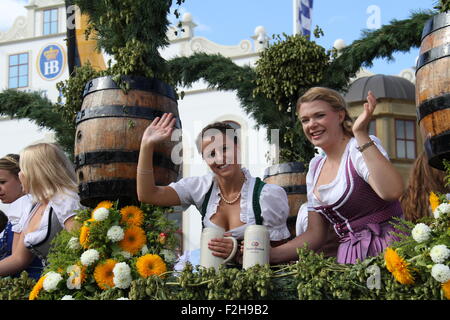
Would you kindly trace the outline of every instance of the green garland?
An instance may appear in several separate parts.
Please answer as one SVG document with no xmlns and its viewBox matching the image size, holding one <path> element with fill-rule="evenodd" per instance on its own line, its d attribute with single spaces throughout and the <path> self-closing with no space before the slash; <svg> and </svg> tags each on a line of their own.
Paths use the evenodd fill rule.
<svg viewBox="0 0 450 320">
<path fill-rule="evenodd" d="M 374 60 L 380 58 L 390 61 L 394 60 L 393 55 L 396 52 L 407 52 L 412 48 L 416 48 L 420 46 L 421 42 L 421 37 L 425 22 L 437 12 L 430 11 L 414 13 L 408 19 L 399 21 L 394 19 L 387 25 L 373 31 L 363 30 L 362 37 L 343 49 L 340 56 L 331 63 L 324 78 L 322 85 L 339 90 L 346 88 L 350 78 L 354 77 L 361 67 L 371 67 Z"/>
<path fill-rule="evenodd" d="M 75 129 L 73 123 L 63 118 L 62 114 L 56 111 L 60 106 L 53 103 L 40 92 L 24 92 L 11 89 L 0 92 L 0 115 L 8 116 L 14 119 L 29 119 L 39 127 L 55 131 L 56 140 L 70 156 L 73 154 L 73 138 L 75 135 Z"/>
</svg>

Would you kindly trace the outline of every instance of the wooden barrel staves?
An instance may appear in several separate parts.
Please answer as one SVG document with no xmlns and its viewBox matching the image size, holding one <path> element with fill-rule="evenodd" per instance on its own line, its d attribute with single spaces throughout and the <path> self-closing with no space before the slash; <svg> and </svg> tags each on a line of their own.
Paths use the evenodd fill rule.
<svg viewBox="0 0 450 320">
<path fill-rule="evenodd" d="M 425 149 L 430 165 L 440 170 L 444 170 L 443 163 L 444 158 L 450 160 L 450 13 L 441 13 L 427 21 L 423 31 L 419 58 L 417 62 L 416 75 L 416 95 L 417 115 L 420 128 L 424 143 Z"/>
<path fill-rule="evenodd" d="M 170 86 L 156 79 L 150 79 L 142 77 L 122 77 L 123 83 L 128 83 L 128 92 L 123 91 L 110 77 L 102 77 L 91 80 L 87 83 L 84 91 L 81 111 L 77 114 L 76 123 L 77 127 L 75 141 L 75 163 L 81 201 L 83 205 L 93 207 L 101 200 L 118 200 L 123 204 L 137 202 L 136 185 L 136 172 L 141 140 L 144 131 L 154 118 L 168 112 L 173 113 L 177 120 L 176 128 L 181 128 L 175 92 Z M 162 144 L 155 149 L 154 162 L 154 177 L 157 185 L 165 185 L 177 180 L 181 161 L 172 161 L 172 151 L 181 158 L 181 138 L 180 141 L 172 141 Z"/>
<path fill-rule="evenodd" d="M 283 163 L 271 166 L 266 169 L 264 175 L 264 182 L 281 186 L 287 193 L 290 211 L 287 224 L 292 236 L 295 236 L 295 227 L 298 211 L 301 205 L 307 201 L 306 190 L 306 173 L 304 164 L 301 162 L 289 162 L 287 163 Z"/>
</svg>

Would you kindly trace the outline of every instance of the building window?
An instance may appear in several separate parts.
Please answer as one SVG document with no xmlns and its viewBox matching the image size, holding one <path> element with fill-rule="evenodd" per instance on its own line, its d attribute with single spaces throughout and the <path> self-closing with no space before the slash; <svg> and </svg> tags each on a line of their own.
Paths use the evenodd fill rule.
<svg viewBox="0 0 450 320">
<path fill-rule="evenodd" d="M 51 9 L 47 10 L 44 10 L 43 27 L 43 35 L 45 35 L 54 34 L 58 32 L 58 9 Z"/>
<path fill-rule="evenodd" d="M 401 120 L 395 119 L 396 141 L 396 154 L 397 158 L 406 159 L 416 159 L 416 143 L 415 120 Z"/>
<path fill-rule="evenodd" d="M 28 53 L 20 53 L 22 54 L 9 55 L 9 64 L 8 87 L 10 88 L 17 88 L 28 87 L 29 66 L 28 59 Z"/>
</svg>

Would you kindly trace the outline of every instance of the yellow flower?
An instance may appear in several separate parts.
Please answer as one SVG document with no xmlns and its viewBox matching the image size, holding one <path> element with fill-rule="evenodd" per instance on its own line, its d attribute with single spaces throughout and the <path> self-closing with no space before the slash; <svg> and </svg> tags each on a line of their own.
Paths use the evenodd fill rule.
<svg viewBox="0 0 450 320">
<path fill-rule="evenodd" d="M 440 202 L 438 196 L 433 192 L 431 192 L 429 197 L 429 201 L 432 212 L 434 212 L 437 207 L 439 206 Z"/>
<path fill-rule="evenodd" d="M 95 220 L 91 218 L 91 219 L 86 220 L 83 225 L 80 229 L 80 235 L 79 240 L 80 244 L 84 249 L 88 249 L 89 245 L 89 233 L 90 229 L 89 227 L 90 223 L 95 222 Z"/>
<path fill-rule="evenodd" d="M 144 230 L 141 228 L 136 226 L 132 226 L 125 230 L 124 234 L 124 238 L 118 243 L 121 248 L 126 251 L 132 254 L 133 255 L 137 253 L 146 243 L 146 236 Z"/>
<path fill-rule="evenodd" d="M 414 278 L 408 268 L 409 264 L 406 260 L 401 257 L 393 248 L 387 247 L 386 251 L 384 256 L 386 267 L 392 274 L 397 281 L 402 284 L 414 284 Z"/>
<path fill-rule="evenodd" d="M 94 212 L 96 209 L 104 207 L 103 208 L 109 209 L 113 207 L 113 203 L 111 201 L 105 200 L 106 201 L 101 201 L 92 212 Z"/>
<path fill-rule="evenodd" d="M 43 283 L 45 279 L 45 276 L 42 276 L 37 282 L 30 293 L 29 298 L 29 300 L 35 300 L 39 294 L 43 287 Z"/>
<path fill-rule="evenodd" d="M 450 280 L 448 281 L 447 282 L 442 284 L 442 289 L 444 293 L 445 298 L 449 300 L 450 300 Z"/>
<path fill-rule="evenodd" d="M 143 211 L 139 208 L 135 206 L 126 206 L 121 209 L 120 212 L 122 216 L 121 222 L 129 225 L 140 226 L 142 225 L 144 219 L 144 215 Z"/>
<path fill-rule="evenodd" d="M 117 261 L 113 259 L 107 259 L 106 261 L 97 265 L 94 271 L 94 278 L 97 284 L 101 289 L 106 290 L 114 287 L 114 282 L 113 280 L 114 276 L 113 271 L 115 264 L 116 266 Z"/>
<path fill-rule="evenodd" d="M 160 275 L 168 270 L 167 269 L 166 265 L 161 257 L 157 255 L 153 254 L 147 254 L 142 256 L 137 260 L 136 265 L 137 270 L 140 275 L 144 278 L 146 278 L 152 275 Z"/>
</svg>

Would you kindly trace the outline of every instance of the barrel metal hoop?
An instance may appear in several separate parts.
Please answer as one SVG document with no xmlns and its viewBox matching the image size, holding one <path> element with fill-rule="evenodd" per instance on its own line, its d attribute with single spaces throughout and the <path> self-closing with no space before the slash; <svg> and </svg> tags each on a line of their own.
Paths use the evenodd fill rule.
<svg viewBox="0 0 450 320">
<path fill-rule="evenodd" d="M 433 32 L 439 29 L 446 27 L 450 25 L 450 14 L 445 13 L 441 13 L 441 14 L 436 15 L 431 18 L 425 23 L 421 39 L 422 40 L 428 35 Z"/>
<path fill-rule="evenodd" d="M 131 194 L 136 194 L 136 179 L 112 179 L 110 180 L 105 180 L 90 182 L 83 183 L 79 184 L 79 194 L 81 199 L 84 199 L 98 197 L 115 197 L 116 195 Z"/>
<path fill-rule="evenodd" d="M 424 145 L 427 156 L 429 160 L 429 165 L 440 170 L 445 170 L 442 161 L 444 159 L 450 159 L 450 129 L 440 134 L 426 139 Z"/>
<path fill-rule="evenodd" d="M 285 190 L 288 195 L 297 194 L 305 194 L 307 193 L 307 189 L 306 185 L 292 185 L 288 186 L 283 186 L 281 187 Z"/>
<path fill-rule="evenodd" d="M 157 117 L 161 117 L 165 112 L 158 110 L 151 107 L 135 106 L 117 105 L 105 105 L 91 108 L 84 109 L 78 112 L 76 118 L 76 125 L 84 121 L 97 118 L 116 117 L 139 118 L 148 120 L 152 120 Z M 181 128 L 181 122 L 179 117 L 175 117 L 176 119 L 175 128 Z"/>
<path fill-rule="evenodd" d="M 421 104 L 420 105 L 416 111 L 417 115 L 418 123 L 424 118 L 430 114 L 442 110 L 449 108 L 450 108 L 450 92 L 449 94 L 445 94 L 425 101 Z"/>
<path fill-rule="evenodd" d="M 439 59 L 450 56 L 450 43 L 448 43 L 441 46 L 436 47 L 429 50 L 420 55 L 418 60 L 417 62 L 416 71 L 416 75 L 420 68 L 421 68 L 425 65 Z"/>
<path fill-rule="evenodd" d="M 305 167 L 303 162 L 290 162 L 286 163 L 283 163 L 275 165 L 272 166 L 265 169 L 264 175 L 264 179 L 269 178 L 267 177 L 275 176 L 279 174 L 292 173 L 304 173 L 305 171 Z"/>
<path fill-rule="evenodd" d="M 100 151 L 97 151 L 82 153 L 75 156 L 75 163 L 76 169 L 86 165 L 100 164 L 121 163 L 137 163 L 139 156 L 139 151 L 132 151 L 110 150 L 104 150 Z M 162 167 L 173 171 L 178 172 L 177 166 L 168 158 L 160 153 L 155 152 L 153 156 L 153 160 L 154 166 Z"/>
<path fill-rule="evenodd" d="M 176 94 L 173 88 L 169 85 L 158 79 L 154 78 L 150 78 L 135 76 L 122 76 L 121 79 L 129 85 L 128 90 L 138 90 L 152 92 L 164 96 L 168 97 L 176 102 L 177 100 Z M 90 80 L 85 86 L 83 93 L 83 99 L 89 94 L 98 91 L 112 89 L 121 89 L 112 78 L 108 76 L 104 76 L 106 77 L 101 77 Z"/>
</svg>

